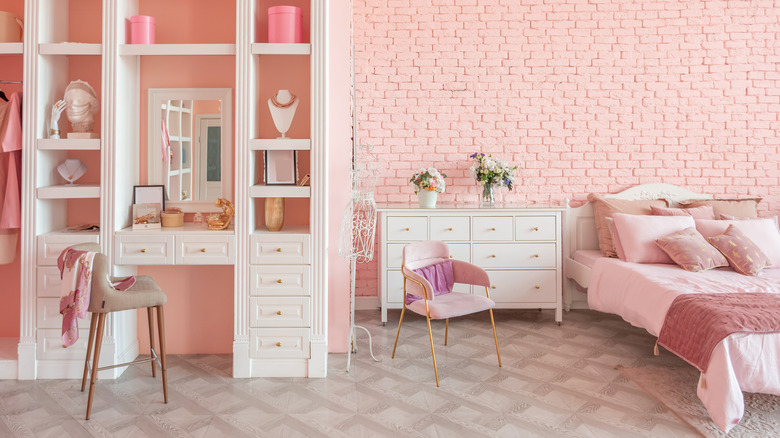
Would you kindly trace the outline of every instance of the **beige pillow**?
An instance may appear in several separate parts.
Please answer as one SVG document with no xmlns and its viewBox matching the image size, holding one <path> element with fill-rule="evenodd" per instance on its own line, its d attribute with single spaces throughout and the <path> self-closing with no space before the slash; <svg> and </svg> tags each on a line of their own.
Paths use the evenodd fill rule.
<svg viewBox="0 0 780 438">
<path fill-rule="evenodd" d="M 599 244 L 602 255 L 609 257 L 617 257 L 607 223 L 606 218 L 610 218 L 615 213 L 620 213 L 640 215 L 652 215 L 651 206 L 662 207 L 667 207 L 667 203 L 664 199 L 650 200 L 626 200 L 622 199 L 606 198 L 598 194 L 590 193 L 587 198 L 593 207 Z"/>
<path fill-rule="evenodd" d="M 678 202 L 684 208 L 694 208 L 709 205 L 713 207 L 715 217 L 718 218 L 723 214 L 743 218 L 757 218 L 757 206 L 762 198 L 746 198 L 744 199 L 713 199 L 689 200 Z"/>
</svg>

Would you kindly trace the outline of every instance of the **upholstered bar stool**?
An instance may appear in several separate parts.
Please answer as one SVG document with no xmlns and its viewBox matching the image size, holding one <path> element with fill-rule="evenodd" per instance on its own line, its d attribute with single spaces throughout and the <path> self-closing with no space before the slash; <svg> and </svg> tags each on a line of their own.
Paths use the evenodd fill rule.
<svg viewBox="0 0 780 438">
<path fill-rule="evenodd" d="M 86 421 L 90 417 L 98 371 L 140 363 L 151 362 L 152 377 L 156 377 L 155 362 L 159 363 L 161 369 L 164 403 L 168 402 L 164 317 L 163 307 L 168 298 L 150 276 L 136 276 L 134 285 L 125 291 L 115 290 L 109 282 L 107 258 L 101 251 L 100 245 L 93 243 L 84 243 L 72 247 L 78 250 L 96 252 L 93 263 L 89 310 L 92 314 L 81 391 L 85 390 L 88 375 L 90 375 L 89 395 L 86 413 Z M 124 363 L 99 367 L 99 361 L 104 331 L 105 321 L 107 313 L 146 308 L 148 318 L 151 358 Z M 153 309 L 156 309 L 159 340 L 159 356 L 154 348 Z M 94 345 L 94 355 L 90 364 L 90 356 Z"/>
</svg>

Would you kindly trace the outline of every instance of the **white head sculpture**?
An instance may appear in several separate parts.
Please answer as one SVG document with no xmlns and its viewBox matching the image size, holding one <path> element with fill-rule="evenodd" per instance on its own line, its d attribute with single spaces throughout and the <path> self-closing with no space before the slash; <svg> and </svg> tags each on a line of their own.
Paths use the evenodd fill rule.
<svg viewBox="0 0 780 438">
<path fill-rule="evenodd" d="M 66 113 L 74 132 L 91 132 L 94 124 L 93 116 L 99 109 L 100 104 L 95 91 L 88 83 L 80 80 L 70 82 L 65 91 L 64 98 L 67 104 Z"/>
</svg>

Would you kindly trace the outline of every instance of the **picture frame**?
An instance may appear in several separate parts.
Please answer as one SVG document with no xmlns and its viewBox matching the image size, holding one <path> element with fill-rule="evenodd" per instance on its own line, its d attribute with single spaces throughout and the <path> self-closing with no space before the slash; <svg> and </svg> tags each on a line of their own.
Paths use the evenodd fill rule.
<svg viewBox="0 0 780 438">
<path fill-rule="evenodd" d="M 264 155 L 265 165 L 265 185 L 297 185 L 297 155 L 295 150 L 266 150 Z"/>
<path fill-rule="evenodd" d="M 160 211 L 165 209 L 165 185 L 135 185 L 133 188 L 133 204 L 159 204 Z"/>
<path fill-rule="evenodd" d="M 132 226 L 133 230 L 144 229 L 157 229 L 161 228 L 161 217 L 160 215 L 161 211 L 159 203 L 144 203 L 142 204 L 133 204 L 133 224 Z M 138 218 L 144 218 L 141 220 Z"/>
</svg>

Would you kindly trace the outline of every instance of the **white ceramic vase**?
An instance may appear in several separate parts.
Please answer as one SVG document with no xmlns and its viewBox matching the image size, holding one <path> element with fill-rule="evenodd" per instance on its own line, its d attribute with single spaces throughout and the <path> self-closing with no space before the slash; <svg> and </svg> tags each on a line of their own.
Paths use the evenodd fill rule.
<svg viewBox="0 0 780 438">
<path fill-rule="evenodd" d="M 418 192 L 418 200 L 420 208 L 435 208 L 437 200 L 438 192 L 423 189 Z"/>
</svg>

